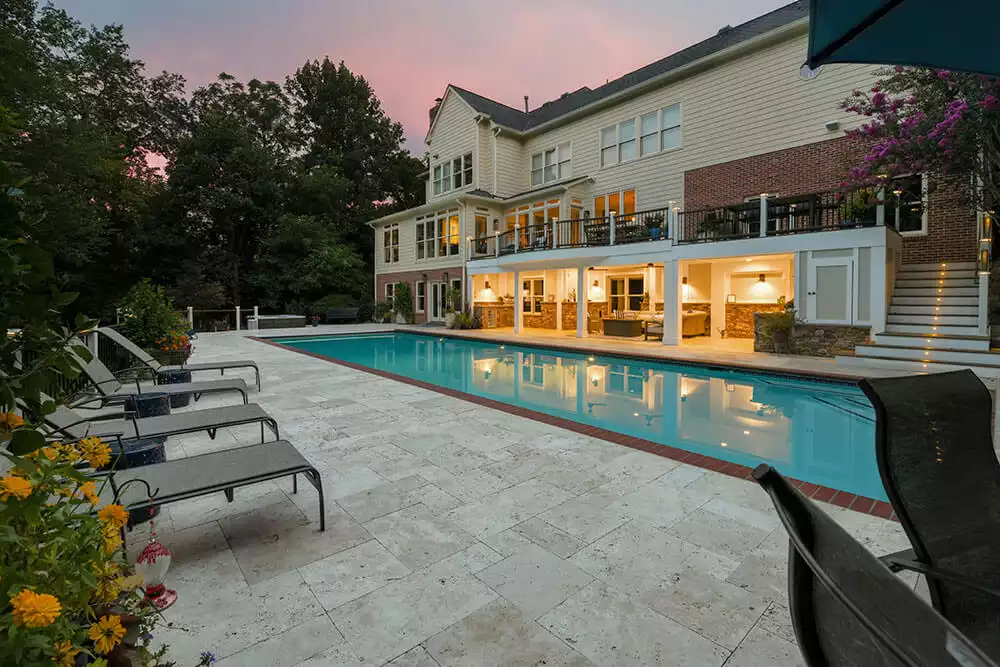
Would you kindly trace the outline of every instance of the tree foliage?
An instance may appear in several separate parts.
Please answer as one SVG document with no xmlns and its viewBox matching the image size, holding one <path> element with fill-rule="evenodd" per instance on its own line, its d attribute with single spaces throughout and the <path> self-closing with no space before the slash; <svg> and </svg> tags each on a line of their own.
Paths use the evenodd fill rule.
<svg viewBox="0 0 1000 667">
<path fill-rule="evenodd" d="M 856 91 L 841 104 L 846 110 L 862 115 L 868 120 L 852 134 L 872 144 L 862 163 L 851 170 L 851 181 L 873 186 L 887 177 L 918 172 L 930 172 L 952 177 L 967 184 L 964 193 L 974 207 L 993 208 L 1000 199 L 1000 81 L 992 77 L 919 68 L 894 67 L 877 71 L 879 79 L 869 91 Z"/>
</svg>

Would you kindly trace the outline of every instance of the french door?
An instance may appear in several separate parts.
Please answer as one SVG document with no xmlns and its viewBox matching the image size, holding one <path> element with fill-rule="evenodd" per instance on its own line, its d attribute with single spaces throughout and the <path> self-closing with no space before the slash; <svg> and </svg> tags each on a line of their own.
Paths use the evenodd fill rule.
<svg viewBox="0 0 1000 667">
<path fill-rule="evenodd" d="M 444 321 L 445 317 L 445 308 L 446 302 L 447 284 L 442 282 L 430 283 L 430 301 L 428 307 L 428 321 Z"/>
</svg>

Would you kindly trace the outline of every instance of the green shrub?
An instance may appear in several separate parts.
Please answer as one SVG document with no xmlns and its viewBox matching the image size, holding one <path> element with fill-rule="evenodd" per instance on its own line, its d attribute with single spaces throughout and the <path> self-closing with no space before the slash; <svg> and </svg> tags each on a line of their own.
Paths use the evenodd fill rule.
<svg viewBox="0 0 1000 667">
<path fill-rule="evenodd" d="M 393 314 L 393 308 L 391 304 L 386 301 L 379 301 L 375 303 L 371 316 L 371 319 L 375 322 L 382 323 L 390 320 Z"/>
<path fill-rule="evenodd" d="M 460 310 L 462 306 L 463 293 L 460 288 L 452 287 L 446 291 L 446 312 L 450 313 L 455 312 Z"/>
<path fill-rule="evenodd" d="M 352 307 L 355 305 L 355 299 L 351 295 L 343 294 L 330 294 L 313 302 L 310 309 L 313 314 L 323 315 L 327 311 L 332 309 Z"/>
<path fill-rule="evenodd" d="M 393 295 L 393 309 L 395 314 L 402 315 L 407 323 L 412 323 L 414 316 L 414 309 L 411 290 L 409 284 L 405 282 L 400 282 L 395 284 Z"/>
<path fill-rule="evenodd" d="M 122 321 L 121 332 L 142 348 L 151 351 L 168 349 L 182 341 L 186 344 L 186 333 L 190 327 L 188 321 L 175 310 L 172 300 L 165 293 L 162 287 L 153 284 L 147 279 L 143 279 L 129 290 L 119 305 Z"/>
</svg>

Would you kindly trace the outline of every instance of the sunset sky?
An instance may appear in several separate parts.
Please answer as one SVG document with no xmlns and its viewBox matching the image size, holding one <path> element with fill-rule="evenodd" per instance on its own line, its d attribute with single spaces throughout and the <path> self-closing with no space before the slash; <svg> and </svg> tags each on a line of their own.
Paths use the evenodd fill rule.
<svg viewBox="0 0 1000 667">
<path fill-rule="evenodd" d="M 324 0 L 59 0 L 55 3 L 86 24 L 122 23 L 135 56 L 145 61 L 149 72 L 168 70 L 184 74 L 191 88 L 213 80 L 222 70 L 245 80 L 254 77 L 281 81 L 305 60 L 329 56 L 368 78 L 390 116 L 404 125 L 409 151 L 422 154 L 428 108 L 450 82 L 521 109 L 524 95 L 529 95 L 531 107 L 587 84 L 590 88 L 708 37 L 726 24 L 735 25 L 783 5 L 786 0 L 566 0 L 488 2 L 480 0 L 362 0 L 351 2 Z"/>
</svg>

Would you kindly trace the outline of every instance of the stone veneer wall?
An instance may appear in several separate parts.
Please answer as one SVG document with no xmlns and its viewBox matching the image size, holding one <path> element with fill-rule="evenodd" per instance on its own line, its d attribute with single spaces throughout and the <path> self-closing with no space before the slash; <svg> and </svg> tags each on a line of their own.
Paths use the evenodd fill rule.
<svg viewBox="0 0 1000 667">
<path fill-rule="evenodd" d="M 688 303 L 686 302 L 681 304 L 684 311 L 694 311 L 707 313 L 708 315 L 705 320 L 705 334 L 710 336 L 712 331 L 711 324 L 711 304 L 707 302 L 694 302 Z"/>
<path fill-rule="evenodd" d="M 850 325 L 824 325 L 796 323 L 793 327 L 790 337 L 791 354 L 798 355 L 829 357 L 853 352 L 856 345 L 866 342 L 870 335 L 870 328 Z M 755 326 L 754 351 L 772 353 L 774 349 L 771 339 L 762 333 L 763 321 L 768 315 L 760 312 L 754 316 Z"/>
<path fill-rule="evenodd" d="M 557 329 L 556 323 L 557 305 L 555 302 L 543 302 L 541 305 L 541 313 L 531 313 L 525 312 L 523 316 L 523 321 L 524 327 L 530 328 Z"/>
<path fill-rule="evenodd" d="M 727 338 L 755 338 L 755 326 L 754 317 L 756 313 L 771 313 L 784 311 L 784 305 L 763 303 L 759 304 L 737 303 L 727 303 L 725 327 Z"/>
<path fill-rule="evenodd" d="M 514 318 L 514 307 L 512 303 L 508 305 L 492 303 L 481 303 L 475 305 L 475 312 L 479 315 L 483 328 L 495 328 L 512 327 Z M 495 319 L 495 323 L 491 327 L 489 322 L 491 314 Z"/>
<path fill-rule="evenodd" d="M 596 302 L 592 301 L 587 304 L 593 332 L 600 332 L 602 327 L 600 323 L 601 318 L 609 312 L 608 302 Z M 576 320 L 577 302 L 563 302 L 562 318 L 564 330 L 576 330 Z"/>
</svg>

